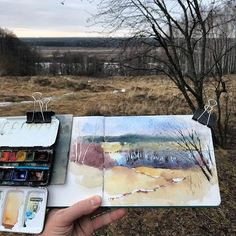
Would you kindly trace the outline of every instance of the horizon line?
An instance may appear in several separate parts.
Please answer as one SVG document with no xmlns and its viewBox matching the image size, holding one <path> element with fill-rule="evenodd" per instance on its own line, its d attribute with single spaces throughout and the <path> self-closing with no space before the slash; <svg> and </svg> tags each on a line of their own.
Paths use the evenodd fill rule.
<svg viewBox="0 0 236 236">
<path fill-rule="evenodd" d="M 128 38 L 130 37 L 120 36 L 16 36 L 19 38 L 36 38 L 34 39 L 41 38 Z"/>
</svg>

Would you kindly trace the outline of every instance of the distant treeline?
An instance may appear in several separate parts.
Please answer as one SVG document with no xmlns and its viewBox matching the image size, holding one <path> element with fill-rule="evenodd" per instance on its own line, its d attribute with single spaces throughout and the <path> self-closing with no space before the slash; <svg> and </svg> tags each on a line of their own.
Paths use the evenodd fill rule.
<svg viewBox="0 0 236 236">
<path fill-rule="evenodd" d="M 105 138 L 102 136 L 84 136 L 83 139 L 84 141 L 97 143 L 104 142 L 118 142 L 122 144 L 127 143 L 131 144 L 142 143 L 146 143 L 169 142 L 176 142 L 178 141 L 178 137 L 168 136 L 156 136 L 146 135 L 142 135 L 126 134 L 128 135 L 112 136 L 106 136 Z"/>
<path fill-rule="evenodd" d="M 165 56 L 163 48 L 159 44 L 157 39 L 140 37 L 131 39 L 125 38 L 60 38 L 24 38 L 18 39 L 15 35 L 8 31 L 0 28 L 0 75 L 18 75 L 22 76 L 29 75 L 51 75 L 55 76 L 60 75 L 93 76 L 98 77 L 119 75 L 124 76 L 149 75 L 154 75 L 163 73 L 164 66 L 161 61 Z M 233 47 L 224 57 L 221 62 L 222 70 L 222 74 L 236 73 L 236 65 L 235 61 L 236 47 Z M 188 58 L 182 56 L 179 60 L 179 64 L 184 75 L 188 74 L 191 69 Z M 201 72 L 201 58 L 200 56 L 201 50 L 196 50 L 193 56 L 197 73 Z M 206 50 L 205 67 L 215 72 L 217 67 L 210 69 L 215 58 Z M 209 46 L 214 43 L 220 48 L 225 39 L 217 38 L 208 39 Z M 50 54 L 43 53 L 42 47 L 49 48 Z M 72 51 L 73 47 L 80 47 L 86 49 L 81 51 L 76 49 Z M 233 45 L 236 39 L 232 38 L 227 41 Z M 183 43 L 183 39 L 177 39 L 180 47 Z M 171 70 L 167 73 L 172 74 Z M 56 47 L 51 50 L 50 47 Z M 101 48 L 98 50 L 95 48 Z"/>
<path fill-rule="evenodd" d="M 0 29 L 0 75 L 12 75 L 16 76 L 39 75 L 73 75 L 96 76 L 94 77 L 102 76 L 123 75 L 127 76 L 131 75 L 154 74 L 160 73 L 155 69 L 153 69 L 153 63 L 145 60 L 145 59 L 141 54 L 136 55 L 137 50 L 144 41 L 150 45 L 151 44 L 155 43 L 155 39 L 139 38 L 134 41 L 130 41 L 126 38 L 22 38 L 18 38 L 11 32 L 6 29 Z M 69 50 L 74 47 L 91 48 L 95 49 L 92 54 L 87 51 L 82 52 Z M 52 54 L 46 55 L 42 53 L 40 47 L 50 48 L 55 46 L 56 50 L 52 50 Z M 111 50 L 105 53 L 99 49 L 96 53 L 96 48 L 105 48 Z M 59 51 L 62 47 L 66 47 L 67 51 Z M 135 56 L 130 61 L 130 55 Z M 127 53 L 124 49 L 128 49 Z"/>
<path fill-rule="evenodd" d="M 56 37 L 54 38 L 20 38 L 22 41 L 33 47 L 41 46 L 48 47 L 78 47 L 91 48 L 104 47 L 108 48 L 119 47 L 123 44 L 126 39 L 127 38 L 113 38 L 85 37 L 58 38 Z"/>
<path fill-rule="evenodd" d="M 38 61 L 38 57 L 39 57 L 38 53 L 25 43 L 20 40 L 11 32 L 5 29 L 0 29 L 0 75 L 12 75 L 17 76 L 34 75 L 36 72 L 36 62 Z"/>
</svg>

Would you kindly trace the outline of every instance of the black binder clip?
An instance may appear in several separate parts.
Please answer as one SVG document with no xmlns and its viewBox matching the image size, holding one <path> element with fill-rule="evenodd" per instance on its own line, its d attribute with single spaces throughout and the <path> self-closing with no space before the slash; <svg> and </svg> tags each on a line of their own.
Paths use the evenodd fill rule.
<svg viewBox="0 0 236 236">
<path fill-rule="evenodd" d="M 34 100 L 34 107 L 33 111 L 27 112 L 26 115 L 27 119 L 26 123 L 51 123 L 52 117 L 56 114 L 52 111 L 47 111 L 47 106 L 50 101 L 50 98 L 42 98 L 42 93 L 38 92 L 36 92 L 32 94 L 32 96 Z M 38 103 L 40 110 L 41 111 L 36 111 L 36 103 Z M 45 109 L 43 112 L 43 108 L 45 104 Z"/>
<path fill-rule="evenodd" d="M 204 125 L 206 125 L 211 128 L 212 127 L 213 127 L 216 121 L 216 116 L 213 112 L 212 114 L 213 109 L 217 104 L 217 102 L 213 99 L 209 99 L 207 105 L 205 105 L 204 109 L 200 109 L 200 108 L 195 111 L 193 116 L 192 119 L 195 120 Z"/>
</svg>

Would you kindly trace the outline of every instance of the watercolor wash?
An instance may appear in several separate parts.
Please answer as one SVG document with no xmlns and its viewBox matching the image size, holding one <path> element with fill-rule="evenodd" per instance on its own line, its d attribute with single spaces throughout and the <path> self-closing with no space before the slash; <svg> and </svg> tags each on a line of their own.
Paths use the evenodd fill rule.
<svg viewBox="0 0 236 236">
<path fill-rule="evenodd" d="M 179 206 L 218 205 L 220 201 L 219 196 L 219 191 L 211 133 L 210 129 L 191 119 L 191 116 L 143 116 L 139 117 L 108 117 L 105 121 L 105 140 L 103 147 L 105 155 L 104 184 L 104 205 L 123 206 Z M 113 159 L 113 166 L 106 165 L 107 159 L 110 164 Z"/>
<path fill-rule="evenodd" d="M 34 188 L 24 187 L 19 188 L 6 186 L 8 187 L 1 187 L 0 194 L 0 218 L 1 216 L 0 225 L 0 231 L 11 232 L 32 233 L 34 234 L 39 233 L 42 231 L 44 223 L 45 213 L 47 202 L 47 188 L 37 188 L 39 189 Z"/>
<path fill-rule="evenodd" d="M 48 185 L 49 193 L 48 206 L 53 207 L 63 206 L 61 207 L 72 205 L 72 204 L 89 196 L 96 195 L 102 196 L 103 192 L 103 164 L 104 162 L 103 151 L 101 147 L 101 143 L 92 138 L 92 141 L 86 141 L 87 137 L 104 137 L 104 117 L 74 117 L 73 121 L 71 137 L 71 142 L 69 160 L 67 170 L 66 182 L 62 185 Z M 69 193 L 66 196 L 62 193 Z"/>
<path fill-rule="evenodd" d="M 220 204 L 220 198 L 214 153 L 210 129 L 191 119 L 191 116 L 178 115 L 180 116 L 141 116 L 119 117 L 74 117 L 73 122 L 69 163 L 66 185 L 62 186 L 50 186 L 49 206 L 67 206 L 91 195 L 98 194 L 103 197 L 103 206 L 215 206 Z M 62 191 L 70 193 L 66 198 L 54 198 Z"/>
</svg>

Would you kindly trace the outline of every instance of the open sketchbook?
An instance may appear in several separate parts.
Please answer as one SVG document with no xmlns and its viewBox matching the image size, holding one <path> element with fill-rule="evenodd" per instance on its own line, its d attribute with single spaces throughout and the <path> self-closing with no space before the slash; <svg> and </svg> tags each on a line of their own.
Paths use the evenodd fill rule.
<svg viewBox="0 0 236 236">
<path fill-rule="evenodd" d="M 74 117 L 73 121 L 71 143 L 66 183 L 62 185 L 49 185 L 49 206 L 54 207 L 67 206 L 95 194 L 102 196 L 103 200 L 102 206 L 216 206 L 220 204 L 220 197 L 214 153 L 211 132 L 209 128 L 193 120 L 191 115 L 179 115 L 175 116 L 139 116 L 117 117 Z"/>
</svg>

